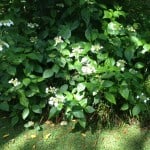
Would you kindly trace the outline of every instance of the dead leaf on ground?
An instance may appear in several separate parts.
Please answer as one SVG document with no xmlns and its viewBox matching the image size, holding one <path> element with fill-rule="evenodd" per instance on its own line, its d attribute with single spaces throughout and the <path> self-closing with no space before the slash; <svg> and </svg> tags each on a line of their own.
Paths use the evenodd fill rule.
<svg viewBox="0 0 150 150">
<path fill-rule="evenodd" d="M 31 137 L 32 139 L 37 137 L 36 136 L 34 133 L 32 136 L 31 134 Z"/>
<path fill-rule="evenodd" d="M 3 138 L 5 138 L 9 137 L 10 134 L 5 134 L 4 133 Z"/>
<path fill-rule="evenodd" d="M 49 133 L 45 135 L 44 138 L 46 141 L 50 136 L 52 134 Z"/>
<path fill-rule="evenodd" d="M 86 134 L 84 133 L 80 134 L 84 137 L 86 137 Z"/>
</svg>

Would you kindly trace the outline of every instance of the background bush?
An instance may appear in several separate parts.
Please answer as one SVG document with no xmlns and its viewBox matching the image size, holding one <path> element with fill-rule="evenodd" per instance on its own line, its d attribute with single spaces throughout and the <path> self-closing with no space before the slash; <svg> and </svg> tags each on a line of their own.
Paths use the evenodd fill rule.
<svg viewBox="0 0 150 150">
<path fill-rule="evenodd" d="M 65 0 L 61 1 L 57 0 L 33 1 L 28 0 L 24 1 L 15 0 L 8 2 L 2 1 L 0 7 L 0 29 L 0 83 L 0 90 L 1 94 L 0 99 L 0 109 L 9 112 L 12 119 L 12 125 L 14 125 L 20 120 L 30 121 L 24 126 L 29 127 L 36 120 L 40 118 L 57 118 L 57 120 L 70 120 L 76 118 L 81 126 L 85 127 L 87 121 L 92 114 L 98 114 L 102 117 L 108 113 L 126 113 L 132 116 L 136 116 L 143 112 L 148 112 L 150 93 L 150 76 L 149 72 L 150 60 L 149 62 L 150 54 L 149 32 L 148 27 L 149 23 L 147 19 L 148 15 L 142 16 L 130 16 L 131 12 L 124 11 L 129 3 L 125 3 L 123 8 L 114 2 L 108 3 L 96 0 Z"/>
</svg>

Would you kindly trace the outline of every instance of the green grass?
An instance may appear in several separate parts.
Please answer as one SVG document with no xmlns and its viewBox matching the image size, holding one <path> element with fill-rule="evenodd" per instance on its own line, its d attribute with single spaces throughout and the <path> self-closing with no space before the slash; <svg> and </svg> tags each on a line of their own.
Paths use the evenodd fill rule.
<svg viewBox="0 0 150 150">
<path fill-rule="evenodd" d="M 56 150 L 149 150 L 150 148 L 150 132 L 146 129 L 141 129 L 137 123 L 132 125 L 128 125 L 126 124 L 121 126 L 121 127 L 109 129 L 98 129 L 93 132 L 91 130 L 87 130 L 86 132 L 77 131 L 73 131 L 74 124 L 72 123 L 66 126 L 63 126 L 55 125 L 49 122 L 45 123 L 43 126 L 44 129 L 41 131 L 29 130 L 25 130 L 21 128 L 23 127 L 17 127 L 13 129 L 10 125 L 9 119 L 1 116 L 0 119 L 0 150 Z"/>
</svg>

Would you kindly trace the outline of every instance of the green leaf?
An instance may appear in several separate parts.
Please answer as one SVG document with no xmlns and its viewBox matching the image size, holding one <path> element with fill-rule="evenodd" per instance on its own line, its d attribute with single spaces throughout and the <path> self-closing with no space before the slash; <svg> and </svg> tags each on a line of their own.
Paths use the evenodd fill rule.
<svg viewBox="0 0 150 150">
<path fill-rule="evenodd" d="M 120 87 L 119 92 L 123 98 L 125 98 L 127 100 L 129 96 L 129 89 L 126 87 Z"/>
<path fill-rule="evenodd" d="M 52 69 L 46 69 L 43 73 L 43 78 L 48 78 L 52 77 L 54 73 Z"/>
<path fill-rule="evenodd" d="M 84 83 L 79 83 L 77 86 L 77 91 L 79 92 L 84 91 L 86 87 Z"/>
<path fill-rule="evenodd" d="M 88 41 L 92 41 L 96 40 L 99 36 L 99 33 L 97 29 L 91 29 L 90 27 L 88 28 L 87 28 L 85 32 L 85 36 Z"/>
<path fill-rule="evenodd" d="M 140 62 L 138 62 L 135 64 L 135 68 L 140 69 L 142 69 L 144 67 L 144 63 Z"/>
<path fill-rule="evenodd" d="M 111 87 L 114 83 L 112 81 L 106 80 L 105 80 L 102 85 L 104 87 Z"/>
<path fill-rule="evenodd" d="M 58 72 L 60 68 L 59 66 L 55 64 L 52 68 L 52 70 L 54 73 L 58 73 Z"/>
<path fill-rule="evenodd" d="M 82 110 L 75 110 L 74 112 L 73 110 L 73 115 L 77 118 L 85 118 L 84 114 Z"/>
<path fill-rule="evenodd" d="M 60 26 L 60 27 L 58 35 L 62 36 L 64 39 L 69 39 L 71 36 L 71 31 L 70 27 L 66 25 L 64 25 Z"/>
<path fill-rule="evenodd" d="M 7 68 L 7 71 L 10 75 L 15 76 L 16 74 L 16 67 L 8 65 L 10 66 Z"/>
<path fill-rule="evenodd" d="M 124 111 L 129 109 L 129 105 L 126 103 L 122 105 L 121 110 L 123 110 Z"/>
<path fill-rule="evenodd" d="M 104 9 L 104 14 L 103 18 L 106 18 L 111 19 L 113 15 L 112 16 L 112 12 L 105 10 Z"/>
<path fill-rule="evenodd" d="M 23 80 L 23 84 L 26 86 L 28 86 L 29 85 L 31 81 L 30 78 L 24 78 Z"/>
<path fill-rule="evenodd" d="M 41 114 L 42 112 L 42 110 L 39 105 L 33 105 L 32 107 L 32 111 L 35 113 Z"/>
<path fill-rule="evenodd" d="M 0 104 L 0 110 L 7 111 L 9 111 L 9 106 L 7 102 L 3 102 L 1 103 Z"/>
<path fill-rule="evenodd" d="M 108 92 L 105 93 L 105 98 L 110 102 L 113 104 L 116 104 L 116 100 L 113 94 L 112 94 Z"/>
<path fill-rule="evenodd" d="M 133 59 L 135 51 L 135 49 L 132 45 L 131 47 L 128 47 L 124 52 L 124 54 L 126 58 L 130 63 L 131 59 Z"/>
<path fill-rule="evenodd" d="M 81 10 L 81 15 L 83 20 L 85 21 L 86 25 L 88 25 L 90 20 L 90 12 L 88 8 L 85 8 Z"/>
<path fill-rule="evenodd" d="M 63 94 L 66 90 L 67 92 L 68 86 L 68 84 L 65 84 L 60 87 L 60 90 Z"/>
<path fill-rule="evenodd" d="M 133 116 L 137 116 L 141 111 L 140 105 L 138 104 L 137 104 L 133 107 L 132 112 Z"/>
<path fill-rule="evenodd" d="M 88 113 L 92 113 L 96 110 L 91 106 L 87 106 L 85 109 L 86 112 Z"/>
<path fill-rule="evenodd" d="M 14 126 L 18 123 L 19 119 L 19 117 L 18 116 L 14 116 L 11 120 L 11 125 Z"/>
<path fill-rule="evenodd" d="M 58 111 L 56 107 L 52 107 L 50 110 L 49 115 L 49 119 L 55 116 L 56 115 Z"/>
<path fill-rule="evenodd" d="M 79 119 L 78 121 L 81 127 L 85 128 L 86 126 L 86 120 L 84 119 Z"/>
<path fill-rule="evenodd" d="M 22 113 L 22 117 L 24 121 L 28 116 L 30 112 L 28 108 L 25 108 Z"/>
<path fill-rule="evenodd" d="M 24 107 L 28 107 L 29 103 L 29 100 L 26 98 L 25 93 L 23 90 L 19 90 L 18 93 L 21 106 L 22 104 Z"/>
</svg>

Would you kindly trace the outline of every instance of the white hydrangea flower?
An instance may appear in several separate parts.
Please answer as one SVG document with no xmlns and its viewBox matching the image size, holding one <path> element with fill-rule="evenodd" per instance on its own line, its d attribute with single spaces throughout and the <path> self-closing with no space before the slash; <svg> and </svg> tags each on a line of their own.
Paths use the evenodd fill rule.
<svg viewBox="0 0 150 150">
<path fill-rule="evenodd" d="M 48 104 L 52 106 L 59 107 L 57 106 L 61 103 L 64 103 L 65 99 L 66 98 L 62 95 L 56 94 L 55 97 L 50 97 L 48 101 Z"/>
<path fill-rule="evenodd" d="M 89 75 L 96 72 L 96 69 L 94 68 L 95 67 L 90 64 L 85 65 L 87 66 L 82 66 L 81 70 L 84 75 Z"/>
<path fill-rule="evenodd" d="M 119 60 L 116 62 L 116 66 L 120 68 L 121 71 L 124 71 L 125 70 L 125 66 L 126 62 L 125 60 Z"/>
<path fill-rule="evenodd" d="M 32 28 L 38 27 L 40 26 L 36 23 L 28 23 L 27 25 L 28 27 L 34 29 Z"/>
<path fill-rule="evenodd" d="M 63 43 L 65 41 L 63 41 L 61 36 L 58 36 L 54 38 L 55 44 L 54 46 L 58 45 L 59 43 Z"/>
<path fill-rule="evenodd" d="M 78 58 L 79 56 L 83 51 L 83 50 L 79 45 L 78 47 L 72 48 L 72 54 L 71 52 L 70 57 L 73 57 Z"/>
<path fill-rule="evenodd" d="M 101 44 L 95 44 L 97 45 L 92 45 L 91 50 L 91 52 L 95 53 L 96 52 L 103 48 L 104 47 L 99 45 Z"/>
<path fill-rule="evenodd" d="M 21 84 L 21 81 L 20 83 L 16 77 L 15 79 L 8 80 L 10 81 L 7 83 L 13 84 L 14 87 L 15 85 L 15 87 Z"/>
</svg>

